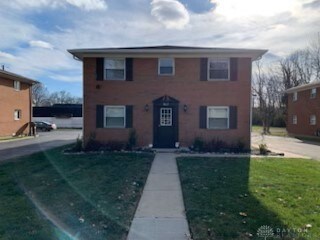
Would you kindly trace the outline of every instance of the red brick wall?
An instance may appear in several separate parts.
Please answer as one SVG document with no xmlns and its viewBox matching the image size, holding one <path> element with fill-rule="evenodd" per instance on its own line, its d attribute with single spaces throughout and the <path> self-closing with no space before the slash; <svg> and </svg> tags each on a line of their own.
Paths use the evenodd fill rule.
<svg viewBox="0 0 320 240">
<path fill-rule="evenodd" d="M 144 146 L 153 142 L 153 106 L 152 101 L 165 95 L 172 97 L 180 101 L 179 118 L 179 140 L 182 146 L 187 146 L 191 145 L 195 137 L 201 137 L 207 140 L 214 138 L 219 138 L 227 142 L 234 142 L 241 138 L 249 147 L 250 141 L 250 119 L 251 59 L 239 59 L 238 64 L 238 81 L 200 81 L 200 59 L 192 58 L 175 58 L 175 76 L 158 76 L 158 59 L 154 58 L 136 58 L 133 62 L 133 81 L 95 81 L 96 69 L 96 62 L 95 58 L 85 58 L 83 62 L 84 66 L 84 138 L 86 143 L 91 134 L 95 134 L 97 140 L 101 141 L 116 140 L 128 140 L 129 129 L 96 129 L 96 105 L 133 105 L 133 126 L 137 132 L 139 145 Z M 227 130 L 208 130 L 199 128 L 199 109 L 201 105 L 224 106 L 229 106 L 233 105 L 238 107 L 238 128 Z M 185 103 L 188 107 L 187 113 L 182 110 Z M 149 111 L 145 112 L 144 107 L 147 103 L 149 106 Z M 98 83 L 100 85 L 100 89 L 95 88 Z"/>
<path fill-rule="evenodd" d="M 317 93 L 316 98 L 310 99 L 311 89 L 306 90 L 298 92 L 298 96 L 297 101 L 293 101 L 293 93 L 288 95 L 288 117 L 287 130 L 289 134 L 296 135 L 304 135 L 315 136 L 315 132 L 319 129 L 320 131 L 320 87 L 317 87 Z M 316 115 L 316 125 L 310 125 L 310 115 Z M 293 115 L 297 115 L 297 123 L 295 126 L 292 121 Z"/>
<path fill-rule="evenodd" d="M 4 78 L 0 78 L 0 100 L 1 108 L 0 106 L 1 111 L 0 116 L 0 136 L 11 136 L 14 134 L 29 134 L 29 129 L 28 125 L 30 117 L 30 106 L 29 89 L 29 85 L 21 82 L 21 91 L 16 91 L 13 87 L 13 80 L 6 79 Z M 20 120 L 14 120 L 14 109 L 20 109 L 22 114 Z"/>
</svg>

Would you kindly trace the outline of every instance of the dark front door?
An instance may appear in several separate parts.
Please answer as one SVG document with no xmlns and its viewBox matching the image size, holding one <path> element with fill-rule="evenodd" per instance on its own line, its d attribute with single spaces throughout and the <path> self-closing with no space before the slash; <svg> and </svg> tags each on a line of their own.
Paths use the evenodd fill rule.
<svg viewBox="0 0 320 240">
<path fill-rule="evenodd" d="M 153 145 L 157 148 L 174 148 L 176 143 L 178 140 L 178 101 L 172 98 L 166 96 L 155 101 L 154 102 L 154 117 L 153 121 L 154 127 L 154 141 Z"/>
</svg>

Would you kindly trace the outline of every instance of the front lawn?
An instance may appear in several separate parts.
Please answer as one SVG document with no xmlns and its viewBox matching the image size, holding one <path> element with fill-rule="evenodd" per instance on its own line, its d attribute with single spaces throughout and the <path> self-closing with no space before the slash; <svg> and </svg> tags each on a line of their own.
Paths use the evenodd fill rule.
<svg viewBox="0 0 320 240">
<path fill-rule="evenodd" d="M 284 137 L 288 136 L 288 134 L 286 128 L 276 127 L 270 127 L 270 135 L 275 136 L 279 136 Z M 252 127 L 252 131 L 260 134 L 263 132 L 263 128 L 264 127 L 255 125 L 253 126 Z"/>
<path fill-rule="evenodd" d="M 177 159 L 188 221 L 194 240 L 203 239 L 266 239 L 271 239 L 271 233 L 265 230 L 272 228 L 274 235 L 286 239 L 320 239 L 320 163 L 315 161 L 301 159 L 259 158 L 254 159 L 246 158 L 208 158 L 185 157 Z M 260 227 L 265 225 L 269 227 L 264 229 Z M 260 229 L 260 238 L 256 233 Z"/>
<path fill-rule="evenodd" d="M 74 239 L 125 239 L 132 219 L 143 189 L 153 158 L 152 154 L 115 153 L 72 155 L 64 155 L 61 148 L 56 149 L 33 155 L 12 163 L 0 165 L 0 239 L 11 239 L 15 240 L 24 239 L 57 239 L 61 240 Z"/>
</svg>

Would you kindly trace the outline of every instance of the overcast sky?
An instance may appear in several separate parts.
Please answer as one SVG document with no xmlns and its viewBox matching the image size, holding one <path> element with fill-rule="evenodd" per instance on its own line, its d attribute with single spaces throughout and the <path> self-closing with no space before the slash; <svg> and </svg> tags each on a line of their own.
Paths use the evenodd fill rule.
<svg viewBox="0 0 320 240">
<path fill-rule="evenodd" d="M 77 96 L 82 96 L 82 67 L 81 62 L 75 61 L 66 50 L 74 48 L 119 47 L 129 46 L 174 45 L 245 48 L 256 48 L 269 49 L 269 53 L 266 57 L 273 58 L 277 56 L 282 56 L 296 49 L 305 47 L 313 37 L 320 33 L 320 0 L 178 0 L 11 0 L 0 2 L 0 64 L 5 66 L 6 70 L 38 80 L 45 84 L 50 92 L 66 90 Z"/>
</svg>

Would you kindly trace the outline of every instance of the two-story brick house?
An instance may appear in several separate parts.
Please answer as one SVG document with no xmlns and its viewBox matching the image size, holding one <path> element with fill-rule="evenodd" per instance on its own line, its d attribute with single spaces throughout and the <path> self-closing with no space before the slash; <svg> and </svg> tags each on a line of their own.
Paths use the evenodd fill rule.
<svg viewBox="0 0 320 240">
<path fill-rule="evenodd" d="M 165 46 L 156 47 L 118 48 L 90 49 L 74 49 L 68 51 L 83 62 L 84 116 L 84 144 L 93 136 L 100 142 L 117 141 L 127 141 L 130 129 L 134 128 L 137 133 L 139 146 L 146 146 L 151 144 L 155 147 L 160 147 L 190 146 L 196 137 L 200 137 L 206 141 L 218 138 L 228 143 L 232 143 L 239 140 L 243 141 L 248 148 L 250 147 L 251 97 L 251 70 L 252 62 L 262 56 L 267 50 L 210 48 Z"/>
<path fill-rule="evenodd" d="M 30 124 L 32 115 L 31 116 L 32 108 L 32 93 L 31 88 L 33 84 L 37 83 L 37 81 L 3 70 L 0 70 L 0 111 L 1 109 L 0 118 L 0 136 L 13 136 L 29 134 L 31 133 L 31 128 Z"/>
<path fill-rule="evenodd" d="M 297 136 L 313 136 L 320 137 L 320 82 L 315 82 L 313 83 L 307 84 L 291 88 L 286 91 L 288 95 L 287 124 L 287 130 L 290 135 Z"/>
</svg>

